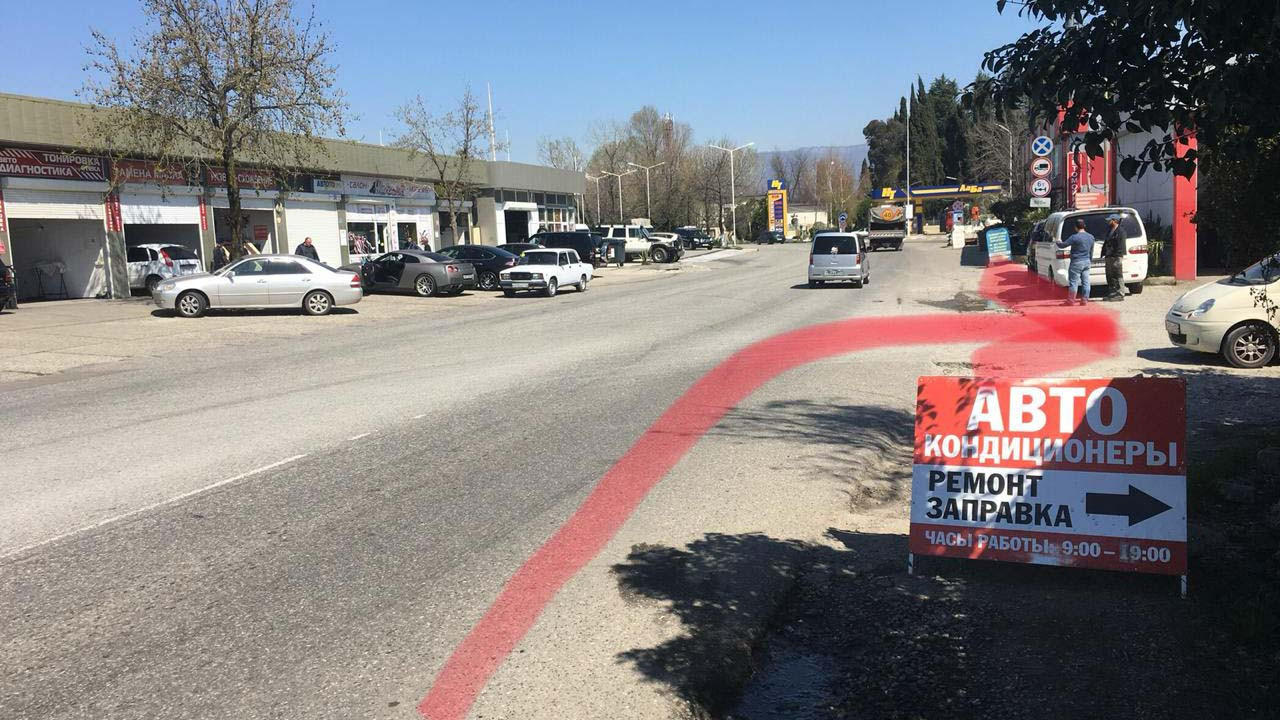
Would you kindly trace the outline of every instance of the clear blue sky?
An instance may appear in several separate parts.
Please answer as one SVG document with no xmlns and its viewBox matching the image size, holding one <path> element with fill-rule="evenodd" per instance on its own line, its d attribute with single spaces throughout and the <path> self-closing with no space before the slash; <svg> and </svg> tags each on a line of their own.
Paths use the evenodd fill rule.
<svg viewBox="0 0 1280 720">
<path fill-rule="evenodd" d="M 765 149 L 861 143 L 864 124 L 889 114 L 918 73 L 928 81 L 941 72 L 967 83 L 978 72 L 983 51 L 1012 40 L 1032 25 L 1016 15 L 1017 4 L 999 15 L 992 0 L 710 2 L 703 0 L 594 1 L 422 0 L 316 0 L 316 12 L 337 42 L 338 81 L 357 115 L 347 129 L 351 137 L 377 143 L 379 130 L 394 132 L 393 109 L 417 93 L 434 104 L 454 101 L 468 81 L 483 100 L 486 81 L 492 84 L 500 134 L 510 131 L 513 160 L 535 162 L 538 137 L 570 135 L 584 145 L 593 122 L 622 119 L 646 103 L 691 124 L 699 141 L 722 135 Z M 134 0 L 0 0 L 0 22 L 6 41 L 0 45 L 0 91 L 74 100 L 81 82 L 91 28 L 102 30 L 125 46 L 143 16 Z"/>
</svg>

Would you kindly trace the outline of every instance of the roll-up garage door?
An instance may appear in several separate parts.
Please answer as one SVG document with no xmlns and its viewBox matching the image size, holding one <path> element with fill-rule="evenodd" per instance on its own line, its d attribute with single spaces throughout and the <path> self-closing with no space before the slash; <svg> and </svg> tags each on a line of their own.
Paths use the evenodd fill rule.
<svg viewBox="0 0 1280 720">
<path fill-rule="evenodd" d="M 286 200 L 284 204 L 286 233 L 291 245 L 296 246 L 309 236 L 317 250 L 321 261 L 335 267 L 341 264 L 341 237 L 336 204 L 293 200 Z"/>
<path fill-rule="evenodd" d="M 199 224 L 199 198 L 191 195 L 129 194 L 122 194 L 120 199 L 123 222 L 127 224 Z"/>
<path fill-rule="evenodd" d="M 68 192 L 6 188 L 4 192 L 5 213 L 8 217 L 15 218 L 93 220 L 102 220 L 106 217 L 102 194 L 90 192 Z"/>
</svg>

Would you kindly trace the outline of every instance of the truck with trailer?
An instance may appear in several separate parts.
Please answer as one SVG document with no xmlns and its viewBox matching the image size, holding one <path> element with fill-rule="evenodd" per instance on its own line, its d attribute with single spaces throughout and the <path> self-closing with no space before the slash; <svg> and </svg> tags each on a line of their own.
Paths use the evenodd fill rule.
<svg viewBox="0 0 1280 720">
<path fill-rule="evenodd" d="M 885 204 L 871 207 L 869 211 L 868 224 L 868 243 L 873 251 L 884 247 L 889 247 L 901 252 L 908 232 L 908 222 L 904 205 L 896 204 Z"/>
</svg>

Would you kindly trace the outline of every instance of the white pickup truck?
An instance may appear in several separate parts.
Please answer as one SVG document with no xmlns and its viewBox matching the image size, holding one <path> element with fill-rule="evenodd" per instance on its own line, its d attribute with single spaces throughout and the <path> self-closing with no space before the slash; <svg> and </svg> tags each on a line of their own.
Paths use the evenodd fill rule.
<svg viewBox="0 0 1280 720">
<path fill-rule="evenodd" d="M 621 239 L 625 241 L 625 253 L 628 259 L 646 256 L 653 261 L 658 263 L 677 262 L 683 254 L 683 246 L 679 239 L 668 240 L 651 237 L 648 228 L 640 225 L 610 225 L 600 228 L 601 236 L 608 239 Z"/>
<path fill-rule="evenodd" d="M 526 250 L 521 256 L 517 265 L 500 273 L 499 282 L 505 296 L 510 297 L 521 291 L 538 291 L 549 297 L 554 296 L 563 286 L 574 286 L 579 291 L 586 291 L 589 282 L 592 278 L 592 266 L 581 261 L 575 249 L 550 248 L 543 250 Z"/>
</svg>

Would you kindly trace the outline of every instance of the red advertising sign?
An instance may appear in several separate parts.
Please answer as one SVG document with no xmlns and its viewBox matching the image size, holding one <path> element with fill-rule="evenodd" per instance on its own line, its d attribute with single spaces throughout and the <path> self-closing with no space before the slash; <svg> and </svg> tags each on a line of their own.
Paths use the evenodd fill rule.
<svg viewBox="0 0 1280 720">
<path fill-rule="evenodd" d="M 123 229 L 122 216 L 119 196 L 114 193 L 110 193 L 105 196 L 106 223 L 108 232 L 121 232 Z"/>
<path fill-rule="evenodd" d="M 112 175 L 115 182 L 120 183 L 171 185 L 187 185 L 188 181 L 185 170 L 180 166 L 164 166 L 150 161 L 132 160 L 118 160 L 112 163 Z"/>
<path fill-rule="evenodd" d="M 263 189 L 275 189 L 277 185 L 274 174 L 270 170 L 251 168 L 236 168 L 237 185 L 242 188 Z M 221 169 L 209 168 L 207 172 L 207 181 L 209 186 L 215 188 L 225 188 L 227 184 L 227 173 Z"/>
<path fill-rule="evenodd" d="M 15 148 L 0 148 L 0 175 L 49 179 L 92 181 L 103 181 L 107 179 L 104 160 L 99 157 L 86 156 L 68 153 L 38 151 Z"/>
<path fill-rule="evenodd" d="M 1068 379 L 1025 380 L 921 377 L 918 388 L 909 549 L 913 554 L 1181 575 L 1186 574 L 1186 397 L 1184 380 L 1165 378 Z"/>
<path fill-rule="evenodd" d="M 260 247 L 269 239 L 269 227 L 265 225 L 255 225 L 253 228 L 254 239 L 256 244 Z"/>
<path fill-rule="evenodd" d="M 202 194 L 199 198 L 199 214 L 201 231 L 208 230 L 207 202 L 204 196 Z"/>
<path fill-rule="evenodd" d="M 1108 185 L 1110 173 L 1110 144 L 1103 143 L 1103 156 L 1095 158 L 1089 156 L 1083 145 L 1072 148 L 1069 143 L 1063 143 L 1067 157 L 1067 202 L 1069 207 L 1080 207 L 1081 195 L 1099 196 L 1103 199 L 1099 206 L 1105 205 L 1108 194 Z"/>
<path fill-rule="evenodd" d="M 0 232 L 7 232 L 7 220 L 4 203 L 3 192 L 4 191 L 0 190 Z M 1 253 L 4 249 L 0 249 Z"/>
</svg>

